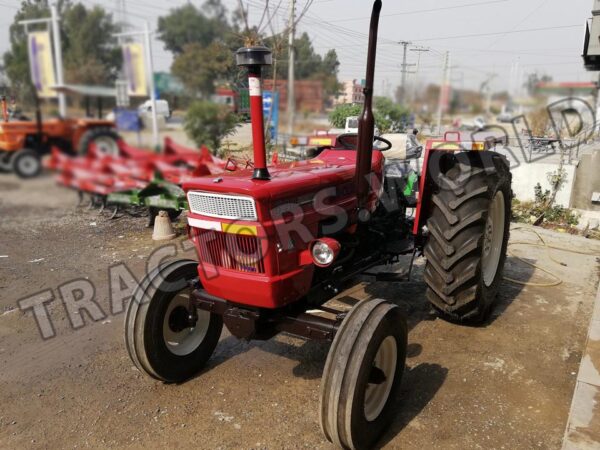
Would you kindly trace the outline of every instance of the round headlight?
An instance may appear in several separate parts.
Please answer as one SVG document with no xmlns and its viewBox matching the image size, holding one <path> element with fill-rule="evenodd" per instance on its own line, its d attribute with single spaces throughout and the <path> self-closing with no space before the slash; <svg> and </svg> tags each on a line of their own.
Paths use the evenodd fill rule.
<svg viewBox="0 0 600 450">
<path fill-rule="evenodd" d="M 314 260 L 317 264 L 322 266 L 326 266 L 330 265 L 333 261 L 335 257 L 335 253 L 333 249 L 326 243 L 322 241 L 317 241 L 312 248 L 312 255 Z"/>
</svg>

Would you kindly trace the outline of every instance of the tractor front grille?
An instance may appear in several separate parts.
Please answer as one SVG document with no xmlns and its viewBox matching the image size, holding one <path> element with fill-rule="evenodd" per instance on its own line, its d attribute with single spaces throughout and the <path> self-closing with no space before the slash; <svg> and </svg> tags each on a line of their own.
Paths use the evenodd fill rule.
<svg viewBox="0 0 600 450">
<path fill-rule="evenodd" d="M 250 273 L 265 274 L 264 263 L 260 238 L 254 235 L 232 234 L 218 231 L 194 229 L 196 233 L 199 243 L 199 255 L 202 262 L 226 269 Z"/>
<path fill-rule="evenodd" d="M 202 192 L 188 192 L 188 202 L 192 213 L 211 217 L 235 220 L 258 221 L 254 198 L 217 194 Z"/>
</svg>

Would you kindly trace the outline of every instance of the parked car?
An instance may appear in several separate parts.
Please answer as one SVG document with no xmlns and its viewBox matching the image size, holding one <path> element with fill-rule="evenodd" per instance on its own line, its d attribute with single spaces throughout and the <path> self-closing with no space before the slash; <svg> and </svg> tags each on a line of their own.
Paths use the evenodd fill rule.
<svg viewBox="0 0 600 450">
<path fill-rule="evenodd" d="M 159 99 L 160 100 L 156 100 L 156 105 L 157 115 L 162 117 L 166 120 L 170 118 L 173 112 L 170 109 L 168 101 Z M 140 114 L 140 116 L 147 116 L 149 117 L 152 113 L 152 100 L 147 100 L 142 104 L 138 107 L 138 111 Z"/>
</svg>

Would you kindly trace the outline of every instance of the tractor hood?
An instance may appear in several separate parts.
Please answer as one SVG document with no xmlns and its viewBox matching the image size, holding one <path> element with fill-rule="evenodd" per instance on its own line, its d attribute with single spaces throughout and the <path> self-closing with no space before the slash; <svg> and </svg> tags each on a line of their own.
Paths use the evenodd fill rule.
<svg viewBox="0 0 600 450">
<path fill-rule="evenodd" d="M 274 201 L 293 198 L 311 193 L 315 193 L 324 188 L 334 186 L 339 186 L 354 182 L 355 173 L 356 152 L 343 150 L 325 150 L 318 157 L 309 160 L 280 164 L 269 168 L 271 179 L 267 181 L 251 179 L 252 169 L 230 172 L 225 171 L 221 176 L 213 177 L 196 178 L 184 183 L 183 187 L 185 191 L 197 191 L 243 195 L 249 196 L 260 202 Z M 375 151 L 372 158 L 372 165 L 374 169 L 381 166 L 383 158 L 381 152 Z"/>
</svg>

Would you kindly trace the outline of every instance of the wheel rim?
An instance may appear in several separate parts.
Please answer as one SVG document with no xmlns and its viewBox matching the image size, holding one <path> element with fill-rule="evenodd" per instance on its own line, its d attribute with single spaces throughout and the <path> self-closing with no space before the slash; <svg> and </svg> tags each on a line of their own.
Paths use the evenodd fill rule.
<svg viewBox="0 0 600 450">
<path fill-rule="evenodd" d="M 31 176 L 35 174 L 39 166 L 38 161 L 34 156 L 30 155 L 23 155 L 17 159 L 18 172 L 26 176 Z"/>
<path fill-rule="evenodd" d="M 380 373 L 382 372 L 385 378 L 383 381 L 376 383 L 371 380 L 367 386 L 365 393 L 364 410 L 366 419 L 370 422 L 375 420 L 381 413 L 386 404 L 393 384 L 396 371 L 397 357 L 397 344 L 394 336 L 388 336 L 382 342 L 376 354 L 373 364 L 373 368 L 379 369 Z"/>
<path fill-rule="evenodd" d="M 116 141 L 112 138 L 107 136 L 101 136 L 94 139 L 94 143 L 96 146 L 96 150 L 100 155 L 111 156 L 118 156 L 119 152 L 118 146 Z"/>
<path fill-rule="evenodd" d="M 188 315 L 189 299 L 189 295 L 184 293 L 175 295 L 167 309 L 163 322 L 163 338 L 167 348 L 170 352 L 178 356 L 185 356 L 190 354 L 196 350 L 202 343 L 208 331 L 210 320 L 210 313 L 206 311 L 197 311 L 198 319 L 194 327 L 181 323 L 186 318 L 181 315 Z"/>
<path fill-rule="evenodd" d="M 505 206 L 504 195 L 502 191 L 498 191 L 492 200 L 485 227 L 482 264 L 484 284 L 488 287 L 493 283 L 500 263 L 505 227 Z"/>
</svg>

